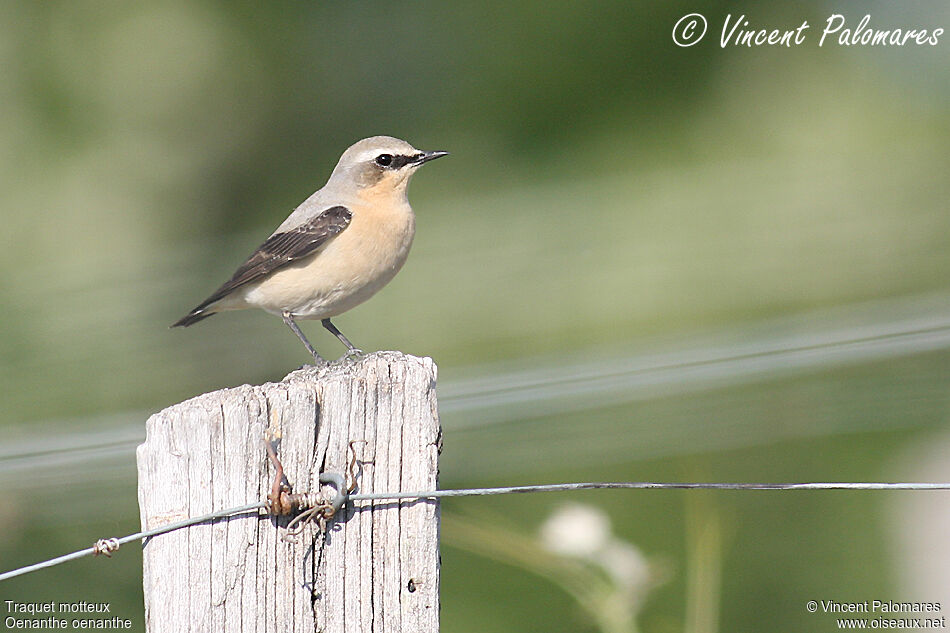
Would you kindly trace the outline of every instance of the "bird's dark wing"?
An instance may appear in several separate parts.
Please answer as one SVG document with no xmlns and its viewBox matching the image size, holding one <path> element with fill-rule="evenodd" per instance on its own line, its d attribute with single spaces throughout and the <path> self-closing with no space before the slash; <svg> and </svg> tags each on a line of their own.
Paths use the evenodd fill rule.
<svg viewBox="0 0 950 633">
<path fill-rule="evenodd" d="M 345 206 L 333 206 L 304 224 L 286 232 L 276 233 L 266 240 L 237 270 L 231 278 L 196 308 L 172 326 L 188 326 L 214 313 L 206 310 L 209 306 L 242 286 L 260 279 L 293 261 L 306 257 L 346 228 L 351 220 L 352 214 Z"/>
</svg>

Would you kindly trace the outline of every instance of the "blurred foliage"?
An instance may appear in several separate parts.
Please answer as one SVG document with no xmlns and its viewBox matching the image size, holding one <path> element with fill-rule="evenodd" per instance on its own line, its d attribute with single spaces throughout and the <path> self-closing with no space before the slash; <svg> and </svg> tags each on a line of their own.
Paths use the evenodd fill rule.
<svg viewBox="0 0 950 633">
<path fill-rule="evenodd" d="M 814 31 L 835 10 L 856 21 L 867 11 L 883 26 L 950 26 L 950 11 L 943 3 L 685 3 L 681 2 L 271 3 L 157 0 L 149 3 L 16 0 L 0 5 L 0 185 L 4 191 L 0 297 L 1 438 L 102 433 L 200 392 L 236 384 L 278 379 L 307 357 L 282 323 L 265 313 L 228 313 L 181 332 L 166 327 L 210 292 L 305 197 L 322 185 L 342 149 L 363 136 L 392 133 L 422 147 L 453 152 L 417 176 L 410 194 L 419 219 L 416 244 L 404 272 L 376 298 L 339 319 L 339 326 L 363 349 L 391 348 L 436 358 L 442 383 L 519 363 L 556 366 L 707 332 L 741 331 L 767 319 L 868 301 L 946 294 L 950 269 L 949 43 L 915 50 L 818 48 L 814 41 L 794 49 L 719 48 L 717 30 L 726 14 L 747 13 L 757 26 L 788 28 L 807 18 Z M 446 415 L 443 486 L 602 479 L 796 480 L 902 478 L 895 462 L 904 447 L 947 425 L 947 355 L 939 345 L 928 354 L 752 380 L 747 383 L 471 428 Z M 691 573 L 719 573 L 720 629 L 812 630 L 827 623 L 802 608 L 808 599 L 897 598 L 909 564 L 886 524 L 894 518 L 889 495 L 723 494 L 688 507 L 685 492 L 585 496 L 608 511 L 617 534 L 667 565 L 672 577 L 645 602 L 639 627 L 647 633 L 683 630 Z M 16 567 L 137 529 L 133 468 L 130 454 L 117 462 L 91 460 L 81 474 L 16 470 L 13 457 L 0 459 L 0 569 Z M 444 631 L 583 630 L 586 625 L 554 587 L 517 570 L 447 546 L 443 555 Z M 4 584 L 0 600 L 105 600 L 142 627 L 139 557 L 127 546 L 111 561 L 87 560 Z M 446 507 L 485 508 L 533 531 L 562 497 L 446 501 Z M 699 10 L 711 20 L 706 41 L 685 50 L 671 44 L 670 30 L 680 15 Z M 722 531 L 721 553 L 696 551 L 704 515 Z M 343 353 L 333 338 L 305 323 L 318 350 Z M 865 314 L 842 325 L 857 331 L 875 317 Z M 56 511 L 38 517 L 36 497 Z"/>
</svg>

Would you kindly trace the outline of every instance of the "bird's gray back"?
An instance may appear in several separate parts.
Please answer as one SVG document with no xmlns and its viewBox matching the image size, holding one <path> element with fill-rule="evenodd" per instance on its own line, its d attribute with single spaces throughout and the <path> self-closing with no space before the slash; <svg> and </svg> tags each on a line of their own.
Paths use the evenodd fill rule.
<svg viewBox="0 0 950 633">
<path fill-rule="evenodd" d="M 275 234 L 289 231 L 309 222 L 329 208 L 337 206 L 343 206 L 349 208 L 352 204 L 353 195 L 348 192 L 340 191 L 340 187 L 334 187 L 328 182 L 325 186 L 312 194 L 296 208 L 274 232 Z"/>
</svg>

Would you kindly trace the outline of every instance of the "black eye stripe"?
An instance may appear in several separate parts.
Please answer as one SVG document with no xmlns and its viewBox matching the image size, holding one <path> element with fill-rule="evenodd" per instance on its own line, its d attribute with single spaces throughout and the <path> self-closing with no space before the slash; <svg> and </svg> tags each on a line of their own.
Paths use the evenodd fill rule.
<svg viewBox="0 0 950 633">
<path fill-rule="evenodd" d="M 408 163 L 412 162 L 412 157 L 404 155 L 396 155 L 393 160 L 392 169 L 398 169 L 403 167 Z"/>
<path fill-rule="evenodd" d="M 389 169 L 397 170 L 409 164 L 417 161 L 420 155 L 407 156 L 409 155 L 401 155 L 380 154 L 373 160 L 377 165 Z"/>
</svg>

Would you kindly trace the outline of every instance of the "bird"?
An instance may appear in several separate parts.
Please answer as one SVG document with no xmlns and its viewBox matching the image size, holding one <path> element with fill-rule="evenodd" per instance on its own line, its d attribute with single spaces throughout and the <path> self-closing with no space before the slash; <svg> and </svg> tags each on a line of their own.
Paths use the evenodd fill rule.
<svg viewBox="0 0 950 633">
<path fill-rule="evenodd" d="M 415 234 L 415 217 L 408 200 L 408 186 L 412 176 L 422 164 L 447 155 L 446 151 L 420 151 L 405 141 L 389 136 L 373 136 L 357 142 L 344 151 L 325 185 L 302 202 L 238 268 L 230 279 L 171 327 L 190 326 L 219 312 L 256 307 L 280 317 L 301 341 L 319 366 L 326 363 L 299 328 L 297 319 L 320 319 L 323 326 L 347 347 L 346 355 L 362 354 L 330 320 L 367 300 L 394 278 L 406 261 Z"/>
</svg>

